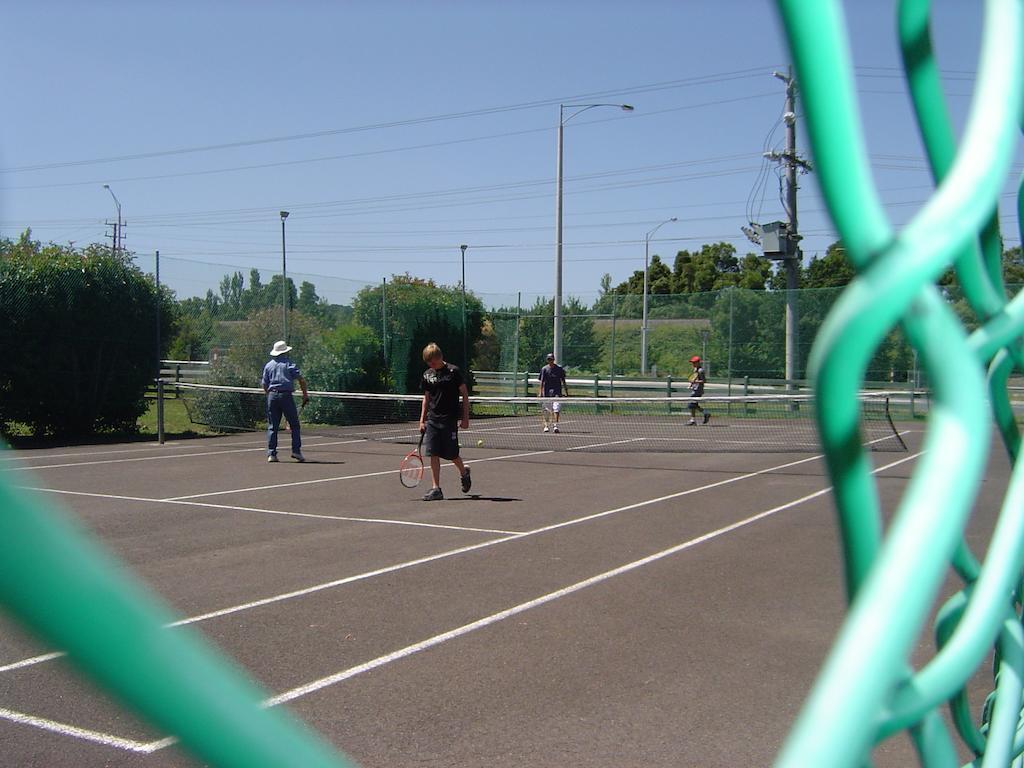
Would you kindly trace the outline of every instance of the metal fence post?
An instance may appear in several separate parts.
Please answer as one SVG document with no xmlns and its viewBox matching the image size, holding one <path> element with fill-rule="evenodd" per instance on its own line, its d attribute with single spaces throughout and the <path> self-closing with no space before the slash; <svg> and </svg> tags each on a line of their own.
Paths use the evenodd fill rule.
<svg viewBox="0 0 1024 768">
<path fill-rule="evenodd" d="M 165 441 L 164 430 L 164 382 L 162 376 L 157 378 L 157 393 L 156 408 L 157 430 L 158 444 L 163 445 Z"/>
<path fill-rule="evenodd" d="M 609 369 L 610 393 L 609 397 L 614 398 L 615 372 L 615 349 L 616 327 L 616 298 L 617 294 L 612 293 L 612 300 L 611 327 Z"/>
</svg>

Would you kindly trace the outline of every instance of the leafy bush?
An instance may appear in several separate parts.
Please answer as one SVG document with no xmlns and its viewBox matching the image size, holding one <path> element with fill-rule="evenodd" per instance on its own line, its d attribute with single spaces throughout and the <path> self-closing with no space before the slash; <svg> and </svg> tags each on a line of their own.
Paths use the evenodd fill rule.
<svg viewBox="0 0 1024 768">
<path fill-rule="evenodd" d="M 97 244 L 81 249 L 31 241 L 28 231 L 18 241 L 0 240 L 0 344 L 6 353 L 0 359 L 0 428 L 6 433 L 17 423 L 28 426 L 35 435 L 82 436 L 101 431 L 135 431 L 137 418 L 145 411 L 145 390 L 157 375 L 159 363 L 173 331 L 174 306 L 169 292 L 158 296 L 154 282 L 133 264 L 130 256 L 114 254 Z M 156 350 L 157 307 L 163 314 L 162 350 Z"/>
</svg>

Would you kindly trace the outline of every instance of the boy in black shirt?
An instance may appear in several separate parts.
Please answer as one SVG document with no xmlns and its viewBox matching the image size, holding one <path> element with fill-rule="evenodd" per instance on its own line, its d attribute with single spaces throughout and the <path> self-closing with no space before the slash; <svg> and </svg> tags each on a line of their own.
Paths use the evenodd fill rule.
<svg viewBox="0 0 1024 768">
<path fill-rule="evenodd" d="M 430 343 L 423 349 L 423 360 L 428 366 L 421 380 L 421 389 L 424 393 L 419 430 L 424 433 L 424 445 L 430 460 L 432 488 L 423 498 L 427 501 L 444 499 L 440 486 L 440 458 L 449 459 L 460 472 L 462 492 L 468 493 L 471 487 L 470 469 L 464 465 L 459 455 L 458 428 L 469 429 L 469 395 L 462 373 L 457 367 L 445 362 L 438 344 Z"/>
</svg>

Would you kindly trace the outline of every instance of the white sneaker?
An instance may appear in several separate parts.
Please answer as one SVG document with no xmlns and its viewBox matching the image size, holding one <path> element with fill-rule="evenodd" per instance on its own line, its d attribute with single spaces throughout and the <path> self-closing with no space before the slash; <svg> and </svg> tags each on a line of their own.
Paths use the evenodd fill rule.
<svg viewBox="0 0 1024 768">
<path fill-rule="evenodd" d="M 279 460 L 276 454 L 270 454 L 267 458 L 267 462 L 270 463 L 277 463 Z"/>
<path fill-rule="evenodd" d="M 696 425 L 696 423 L 697 423 L 695 419 L 690 419 L 688 423 L 688 425 Z"/>
<path fill-rule="evenodd" d="M 545 433 L 549 432 L 549 428 L 546 424 L 543 429 L 544 434 Z"/>
<path fill-rule="evenodd" d="M 559 433 L 559 427 L 556 425 L 555 425 L 552 430 L 555 433 Z"/>
<path fill-rule="evenodd" d="M 306 461 L 305 457 L 299 452 L 291 453 L 291 458 L 295 459 L 297 462 L 302 463 Z"/>
</svg>

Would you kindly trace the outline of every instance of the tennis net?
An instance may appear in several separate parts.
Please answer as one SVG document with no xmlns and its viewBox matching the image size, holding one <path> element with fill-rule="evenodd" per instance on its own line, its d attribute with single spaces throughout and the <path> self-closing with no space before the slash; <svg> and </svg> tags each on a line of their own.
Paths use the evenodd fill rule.
<svg viewBox="0 0 1024 768">
<path fill-rule="evenodd" d="M 572 397 L 553 400 L 530 397 L 470 397 L 470 429 L 459 433 L 462 446 L 525 450 L 689 452 L 794 452 L 817 451 L 820 445 L 814 419 L 813 395 L 704 396 L 697 402 L 685 397 L 621 398 Z M 407 395 L 330 392 L 311 392 L 310 402 L 301 414 L 303 434 L 408 444 L 417 442 L 422 396 Z M 224 433 L 266 429 L 265 395 L 263 389 L 166 382 L 165 395 L 182 401 L 192 422 Z M 864 392 L 861 398 L 862 439 L 875 451 L 907 450 L 893 417 L 902 418 L 900 397 L 906 398 L 906 393 Z M 700 406 L 695 412 L 689 406 L 695 402 Z"/>
</svg>

